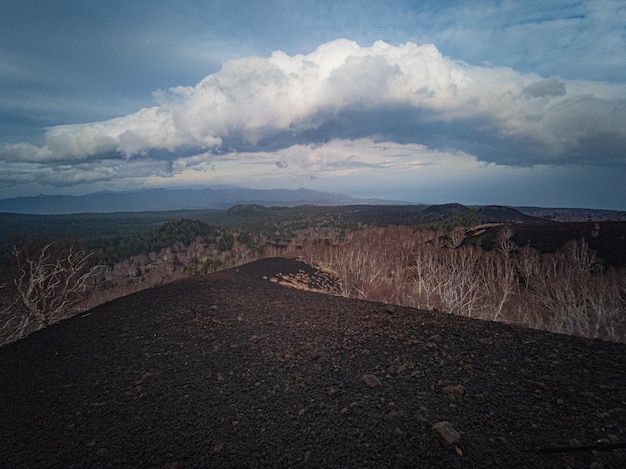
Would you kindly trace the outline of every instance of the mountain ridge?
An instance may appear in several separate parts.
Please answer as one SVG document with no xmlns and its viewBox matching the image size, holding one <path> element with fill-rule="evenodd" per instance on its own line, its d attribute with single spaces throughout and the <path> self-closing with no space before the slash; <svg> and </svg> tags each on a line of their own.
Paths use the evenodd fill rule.
<svg viewBox="0 0 626 469">
<path fill-rule="evenodd" d="M 81 195 L 49 195 L 25 196 L 0 199 L 0 213 L 7 214 L 40 215 L 72 215 L 206 210 L 228 210 L 233 207 L 256 205 L 267 207 L 325 206 L 330 207 L 354 206 L 408 207 L 422 213 L 422 221 L 429 220 L 434 222 L 451 216 L 476 215 L 477 220 L 492 219 L 503 222 L 531 222 L 538 219 L 562 222 L 626 220 L 626 211 L 599 209 L 569 208 L 487 205 L 465 205 L 458 203 L 430 204 L 372 198 L 358 198 L 343 194 L 318 191 L 306 188 L 292 189 L 252 189 L 230 186 L 220 186 L 211 188 L 164 188 L 142 189 L 120 192 L 107 190 Z"/>
<path fill-rule="evenodd" d="M 288 189 L 257 189 L 235 188 L 175 189 L 155 188 L 124 192 L 104 191 L 81 195 L 43 195 L 0 199 L 0 212 L 40 215 L 57 215 L 83 213 L 102 213 L 216 209 L 225 210 L 235 205 L 247 205 L 256 204 L 266 206 L 327 205 L 332 206 L 360 203 L 386 204 L 390 202 L 379 199 L 356 199 L 343 194 L 325 192 L 302 188 L 294 190 Z"/>
</svg>

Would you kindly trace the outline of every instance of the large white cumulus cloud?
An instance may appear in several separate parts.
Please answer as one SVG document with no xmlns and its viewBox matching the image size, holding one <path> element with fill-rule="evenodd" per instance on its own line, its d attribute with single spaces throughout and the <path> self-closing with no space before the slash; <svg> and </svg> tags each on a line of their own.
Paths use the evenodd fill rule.
<svg viewBox="0 0 626 469">
<path fill-rule="evenodd" d="M 251 57 L 227 62 L 219 72 L 208 76 L 195 86 L 179 87 L 155 94 L 155 105 L 132 114 L 102 122 L 51 127 L 47 130 L 41 147 L 26 143 L 6 145 L 0 148 L 0 158 L 5 161 L 48 162 L 141 156 L 175 159 L 181 155 L 205 152 L 219 153 L 254 148 L 286 148 L 296 144 L 306 144 L 308 139 L 378 137 L 422 144 L 423 133 L 413 131 L 423 127 L 440 134 L 437 141 L 440 146 L 475 153 L 482 160 L 524 165 L 538 162 L 581 161 L 611 161 L 623 158 L 626 140 L 626 85 L 591 82 L 575 82 L 520 73 L 510 68 L 472 66 L 443 56 L 434 45 L 403 44 L 396 46 L 379 41 L 367 48 L 345 39 L 323 44 L 310 54 L 290 56 L 277 50 L 268 58 Z M 502 149 L 510 142 L 509 157 L 503 157 L 492 151 L 479 154 L 486 142 L 496 142 Z M 326 125 L 346 118 L 348 127 L 340 134 L 322 135 Z M 520 144 L 527 144 L 528 150 L 520 151 Z M 393 132 L 395 121 L 402 130 Z M 457 130 L 464 136 L 457 139 Z"/>
</svg>

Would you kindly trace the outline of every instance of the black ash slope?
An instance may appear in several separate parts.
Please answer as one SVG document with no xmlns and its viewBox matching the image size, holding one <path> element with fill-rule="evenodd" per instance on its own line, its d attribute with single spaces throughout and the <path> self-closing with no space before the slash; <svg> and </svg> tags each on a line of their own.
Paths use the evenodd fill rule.
<svg viewBox="0 0 626 469">
<path fill-rule="evenodd" d="M 587 467 L 596 461 L 612 468 L 626 465 L 625 450 L 540 454 L 545 447 L 613 443 L 626 440 L 626 346 L 556 335 L 456 317 L 351 300 L 286 288 L 261 279 L 302 268 L 291 260 L 271 260 L 207 277 L 179 282 L 128 296 L 56 325 L 0 349 L 0 467 L 447 467 Z M 432 435 L 432 424 L 447 419 L 461 434 L 462 457 L 444 448 Z M 375 374 L 381 385 L 369 387 L 362 376 Z M 461 384 L 463 394 L 447 391 Z"/>
</svg>

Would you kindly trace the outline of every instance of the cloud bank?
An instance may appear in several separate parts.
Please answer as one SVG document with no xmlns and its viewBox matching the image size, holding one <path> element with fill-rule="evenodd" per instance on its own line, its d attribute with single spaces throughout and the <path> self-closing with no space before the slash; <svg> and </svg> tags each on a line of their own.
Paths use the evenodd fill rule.
<svg viewBox="0 0 626 469">
<path fill-rule="evenodd" d="M 564 79 L 521 73 L 506 67 L 477 67 L 443 56 L 434 45 L 407 43 L 396 46 L 380 41 L 366 48 L 344 38 L 323 44 L 307 55 L 288 55 L 278 50 L 266 58 L 250 57 L 226 62 L 219 71 L 204 78 L 196 86 L 182 86 L 154 93 L 154 106 L 120 117 L 100 122 L 50 127 L 44 132 L 42 144 L 20 143 L 0 146 L 0 158 L 4 163 L 0 184 L 9 184 L 11 179 L 41 177 L 40 182 L 66 184 L 75 181 L 104 180 L 119 177 L 174 174 L 193 169 L 219 168 L 226 160 L 261 164 L 271 158 L 273 170 L 287 172 L 295 167 L 306 168 L 313 174 L 326 168 L 324 160 L 313 165 L 310 149 L 334 141 L 368 142 L 350 154 L 358 155 L 381 142 L 405 145 L 405 149 L 416 149 L 473 155 L 482 162 L 523 167 L 536 164 L 579 164 L 624 165 L 626 145 L 626 85 Z M 345 155 L 332 165 L 374 164 L 381 166 L 406 163 L 395 154 L 363 161 Z"/>
</svg>

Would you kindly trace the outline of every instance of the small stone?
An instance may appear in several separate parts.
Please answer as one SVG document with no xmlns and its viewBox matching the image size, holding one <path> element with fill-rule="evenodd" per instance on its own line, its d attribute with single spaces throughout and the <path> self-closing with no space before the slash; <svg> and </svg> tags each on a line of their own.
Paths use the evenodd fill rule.
<svg viewBox="0 0 626 469">
<path fill-rule="evenodd" d="M 336 394 L 337 393 L 337 389 L 333 386 L 331 386 L 327 392 L 329 396 L 332 396 Z"/>
<path fill-rule="evenodd" d="M 365 382 L 367 386 L 371 388 L 378 387 L 382 384 L 381 383 L 379 379 L 376 375 L 372 374 L 364 374 L 362 377 L 363 381 Z"/>
<path fill-rule="evenodd" d="M 459 446 L 460 442 L 460 435 L 449 422 L 445 421 L 434 423 L 433 427 L 433 431 L 435 435 L 443 445 L 445 448 L 455 450 Z"/>
<path fill-rule="evenodd" d="M 299 410 L 298 414 L 299 416 L 303 416 L 305 414 L 306 410 L 307 409 L 303 408 Z"/>
<path fill-rule="evenodd" d="M 218 306 L 216 305 L 211 305 L 209 309 L 209 310 L 213 312 L 218 311 Z"/>
<path fill-rule="evenodd" d="M 385 414 L 385 420 L 390 421 L 398 417 L 398 415 L 399 415 L 397 410 L 393 409 Z"/>
<path fill-rule="evenodd" d="M 465 391 L 463 385 L 460 384 L 456 385 L 451 385 L 443 387 L 442 390 L 443 394 L 445 395 L 447 399 L 452 400 L 460 399 L 463 395 Z"/>
<path fill-rule="evenodd" d="M 297 376 L 296 379 L 296 385 L 301 388 L 304 389 L 308 387 L 308 384 L 306 380 L 303 376 Z"/>
<path fill-rule="evenodd" d="M 307 463 L 310 461 L 312 455 L 312 451 L 311 450 L 307 450 L 304 455 L 304 462 Z"/>
</svg>

